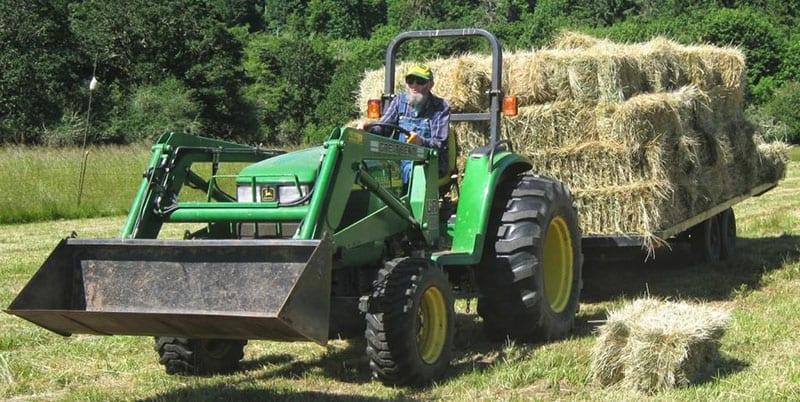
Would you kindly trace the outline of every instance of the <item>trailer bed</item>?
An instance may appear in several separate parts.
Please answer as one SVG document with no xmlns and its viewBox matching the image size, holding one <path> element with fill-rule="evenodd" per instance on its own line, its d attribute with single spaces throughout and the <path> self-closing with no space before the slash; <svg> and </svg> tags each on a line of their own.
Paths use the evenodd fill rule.
<svg viewBox="0 0 800 402">
<path fill-rule="evenodd" d="M 761 195 L 774 188 L 778 185 L 777 181 L 756 186 L 746 193 L 730 199 L 661 231 L 655 233 L 654 236 L 658 239 L 666 240 L 674 237 L 700 223 L 751 197 L 756 197 Z M 644 248 L 651 244 L 653 239 L 652 237 L 635 234 L 627 235 L 621 234 L 619 235 L 587 235 L 582 238 L 582 246 L 584 253 L 599 249 L 616 248 L 628 248 L 633 247 Z"/>
</svg>

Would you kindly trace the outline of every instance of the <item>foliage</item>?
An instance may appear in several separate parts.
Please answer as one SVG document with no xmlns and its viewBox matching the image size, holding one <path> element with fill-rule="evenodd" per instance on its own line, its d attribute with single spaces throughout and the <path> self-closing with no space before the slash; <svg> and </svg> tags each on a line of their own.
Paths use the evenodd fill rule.
<svg viewBox="0 0 800 402">
<path fill-rule="evenodd" d="M 796 144 L 800 144 L 800 83 L 793 81 L 789 81 L 776 91 L 771 100 L 765 104 L 765 108 L 768 114 L 773 117 L 778 121 L 786 125 L 787 129 L 786 137 L 786 141 Z"/>
<path fill-rule="evenodd" d="M 204 134 L 247 142 L 319 141 L 332 128 L 353 116 L 352 97 L 362 70 L 381 66 L 385 47 L 397 33 L 407 30 L 476 27 L 489 29 L 502 40 L 505 50 L 546 46 L 557 32 L 568 28 L 621 41 L 643 41 L 660 34 L 684 43 L 704 42 L 741 46 L 748 59 L 748 99 L 757 105 L 768 104 L 787 81 L 800 81 L 800 36 L 795 31 L 800 21 L 800 4 L 778 0 L 404 0 L 176 0 L 165 2 L 102 0 L 8 0 L 0 3 L 0 143 L 74 144 L 85 124 L 88 101 L 86 85 L 94 73 L 102 84 L 94 93 L 88 135 L 89 142 L 129 142 L 148 135 L 150 128 L 166 125 L 160 114 L 140 114 L 132 108 L 144 88 L 154 88 L 171 79 L 181 87 L 179 101 L 196 114 L 189 120 L 179 112 L 173 127 L 185 127 L 190 120 L 192 129 Z M 398 59 L 425 58 L 489 50 L 483 39 L 409 41 L 400 48 Z M 158 102 L 167 102 L 165 93 Z M 154 118 L 152 124 L 140 120 Z"/>
<path fill-rule="evenodd" d="M 764 13 L 748 8 L 739 9 L 720 9 L 711 11 L 707 14 L 699 28 L 700 39 L 718 45 L 733 45 L 742 47 L 748 62 L 748 82 L 753 86 L 763 77 L 777 73 L 780 65 L 783 46 L 781 35 L 774 26 L 773 21 Z"/>
<path fill-rule="evenodd" d="M 326 41 L 288 35 L 255 34 L 250 38 L 245 50 L 244 67 L 249 84 L 245 89 L 245 96 L 253 105 L 261 130 L 261 138 L 268 143 L 296 144 L 302 141 L 304 127 L 310 123 L 314 123 L 311 113 L 317 103 L 324 97 L 325 89 L 335 68 L 333 58 L 329 53 Z"/>
<path fill-rule="evenodd" d="M 157 83 L 167 76 L 178 77 L 189 87 L 202 106 L 200 116 L 204 131 L 222 137 L 246 137 L 255 131 L 250 119 L 244 118 L 239 114 L 244 108 L 239 95 L 239 87 L 243 77 L 239 63 L 241 44 L 225 29 L 226 17 L 211 1 L 180 0 L 154 3 L 144 0 L 121 1 L 103 1 L 96 0 L 71 4 L 71 27 L 85 52 L 97 59 L 97 75 L 107 82 L 118 82 L 128 91 L 137 86 Z"/>
<path fill-rule="evenodd" d="M 30 1 L 18 0 L 0 1 L 0 71 L 0 142 L 33 143 L 41 141 L 38 130 L 41 126 L 59 121 L 65 108 L 71 108 L 81 104 L 82 99 L 75 93 L 81 83 L 78 74 L 82 66 L 69 30 L 64 8 L 45 0 Z"/>
<path fill-rule="evenodd" d="M 160 135 L 169 131 L 193 133 L 199 133 L 200 127 L 198 119 L 201 112 L 201 105 L 193 97 L 192 91 L 176 78 L 169 78 L 157 84 L 137 87 L 130 98 L 125 113 L 116 117 L 112 122 L 113 132 L 124 138 L 126 142 L 153 141 Z"/>
<path fill-rule="evenodd" d="M 787 42 L 784 59 L 780 75 L 784 80 L 792 80 L 800 82 L 800 33 L 795 33 Z"/>
</svg>

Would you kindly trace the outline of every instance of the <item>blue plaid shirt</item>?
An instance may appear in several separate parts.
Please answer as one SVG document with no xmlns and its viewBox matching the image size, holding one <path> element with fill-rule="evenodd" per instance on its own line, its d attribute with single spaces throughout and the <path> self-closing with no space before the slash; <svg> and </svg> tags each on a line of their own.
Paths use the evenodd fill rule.
<svg viewBox="0 0 800 402">
<path fill-rule="evenodd" d="M 414 118 L 420 118 L 427 119 L 429 123 L 429 129 L 409 130 L 417 132 L 421 139 L 424 146 L 438 149 L 442 149 L 446 146 L 449 129 L 450 108 L 448 103 L 443 99 L 431 94 L 419 113 L 413 106 L 409 105 L 405 94 L 401 94 L 392 100 L 380 122 L 399 125 L 399 121 L 402 116 Z M 425 138 L 424 131 L 429 131 L 430 137 Z"/>
<path fill-rule="evenodd" d="M 448 103 L 443 99 L 431 94 L 428 99 L 419 111 L 409 104 L 406 94 L 401 94 L 392 100 L 380 122 L 398 125 L 403 128 L 417 133 L 424 146 L 439 150 L 439 170 L 440 176 L 449 172 L 447 156 L 447 139 L 449 131 L 450 108 Z M 403 172 L 403 181 L 407 183 L 410 172 L 410 163 L 406 162 L 401 164 Z M 405 141 L 405 136 L 401 135 L 399 140 Z"/>
</svg>

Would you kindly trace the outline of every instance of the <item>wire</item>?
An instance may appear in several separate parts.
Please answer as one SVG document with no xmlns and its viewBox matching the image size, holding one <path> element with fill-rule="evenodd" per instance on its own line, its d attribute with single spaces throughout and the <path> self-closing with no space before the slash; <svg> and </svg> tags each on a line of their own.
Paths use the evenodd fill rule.
<svg viewBox="0 0 800 402">
<path fill-rule="evenodd" d="M 88 103 L 86 115 L 86 127 L 84 133 L 81 150 L 83 157 L 80 170 L 79 182 L 77 198 L 77 206 L 80 207 L 82 196 L 85 179 L 85 176 L 89 153 L 86 149 L 88 135 L 90 130 L 90 118 L 94 88 L 92 88 L 93 82 L 90 83 Z M 92 81 L 96 80 L 97 55 L 95 58 L 93 65 Z"/>
</svg>

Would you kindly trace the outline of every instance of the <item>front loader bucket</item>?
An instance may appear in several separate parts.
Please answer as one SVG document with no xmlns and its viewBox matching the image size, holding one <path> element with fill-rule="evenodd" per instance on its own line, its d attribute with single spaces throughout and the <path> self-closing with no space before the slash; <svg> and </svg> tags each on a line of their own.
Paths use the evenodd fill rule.
<svg viewBox="0 0 800 402">
<path fill-rule="evenodd" d="M 60 243 L 6 311 L 62 335 L 77 333 L 109 335 L 113 334 L 246 339 L 311 340 L 324 344 L 328 339 L 332 250 L 330 243 L 324 240 L 89 240 L 65 239 Z"/>
</svg>

